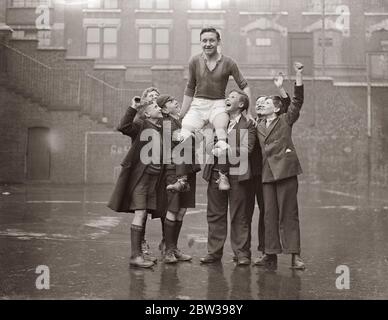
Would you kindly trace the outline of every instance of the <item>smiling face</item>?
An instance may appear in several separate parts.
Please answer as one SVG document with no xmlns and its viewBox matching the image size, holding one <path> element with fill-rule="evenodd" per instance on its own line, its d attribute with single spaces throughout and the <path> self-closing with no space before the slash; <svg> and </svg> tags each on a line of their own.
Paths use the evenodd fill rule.
<svg viewBox="0 0 388 320">
<path fill-rule="evenodd" d="M 161 95 L 156 91 L 152 91 L 148 92 L 145 98 L 146 101 L 156 101 L 156 99 Z"/>
<path fill-rule="evenodd" d="M 275 114 L 280 111 L 280 108 L 276 107 L 272 98 L 266 98 L 265 100 L 257 109 L 258 114 L 262 116 L 271 116 Z"/>
<path fill-rule="evenodd" d="M 178 101 L 174 99 L 175 100 L 173 100 L 166 102 L 164 107 L 163 108 L 163 112 L 167 114 L 169 114 L 173 116 L 179 116 L 181 107 Z"/>
<path fill-rule="evenodd" d="M 208 56 L 212 56 L 216 54 L 217 52 L 217 48 L 219 44 L 219 40 L 217 38 L 217 34 L 213 32 L 204 32 L 201 36 L 200 41 L 201 39 L 201 46 L 203 50 L 204 53 Z"/>
<path fill-rule="evenodd" d="M 259 110 L 264 103 L 266 99 L 266 97 L 264 96 L 260 97 L 256 100 L 256 107 L 255 107 L 257 114 L 261 114 L 259 112 Z"/>
<path fill-rule="evenodd" d="M 154 102 L 149 105 L 148 105 L 144 111 L 144 114 L 146 118 L 151 119 L 158 119 L 163 118 L 162 112 L 160 107 L 155 103 L 157 102 Z"/>
<path fill-rule="evenodd" d="M 238 92 L 232 91 L 229 95 L 227 99 L 225 100 L 226 110 L 229 113 L 234 113 L 244 106 L 242 102 L 240 102 L 240 95 Z"/>
</svg>

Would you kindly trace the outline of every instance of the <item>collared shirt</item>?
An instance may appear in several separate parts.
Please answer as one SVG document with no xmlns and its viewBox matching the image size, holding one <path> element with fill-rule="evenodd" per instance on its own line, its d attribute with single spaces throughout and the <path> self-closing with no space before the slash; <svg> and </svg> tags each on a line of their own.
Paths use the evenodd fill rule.
<svg viewBox="0 0 388 320">
<path fill-rule="evenodd" d="M 267 129 L 276 118 L 277 120 L 277 116 L 273 116 L 275 117 L 267 118 L 266 121 L 266 127 Z"/>
<path fill-rule="evenodd" d="M 228 126 L 228 131 L 227 129 L 228 134 L 232 131 L 235 125 L 239 122 L 241 118 L 241 114 L 238 115 L 238 116 L 233 119 L 231 119 Z"/>
<path fill-rule="evenodd" d="M 240 89 L 244 89 L 248 84 L 239 69 L 235 61 L 231 58 L 220 54 L 217 60 L 215 68 L 210 71 L 206 63 L 205 55 L 203 53 L 195 56 L 189 61 L 189 73 L 188 82 L 184 94 L 187 96 L 212 100 L 225 99 L 225 92 L 230 75 L 232 76 Z"/>
</svg>

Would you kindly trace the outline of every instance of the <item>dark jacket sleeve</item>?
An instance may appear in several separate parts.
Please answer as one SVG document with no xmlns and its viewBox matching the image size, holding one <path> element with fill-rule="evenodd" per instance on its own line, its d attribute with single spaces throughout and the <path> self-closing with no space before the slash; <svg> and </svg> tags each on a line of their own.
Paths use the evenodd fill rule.
<svg viewBox="0 0 388 320">
<path fill-rule="evenodd" d="M 129 136 L 133 139 L 135 139 L 139 133 L 141 129 L 141 122 L 134 122 L 134 119 L 136 115 L 137 111 L 137 110 L 131 107 L 129 107 L 121 120 L 119 125 L 116 129 L 125 135 Z"/>
<path fill-rule="evenodd" d="M 289 125 L 292 126 L 298 119 L 300 114 L 300 110 L 302 107 L 304 100 L 304 85 L 298 86 L 295 85 L 294 90 L 294 96 L 292 100 L 292 103 L 289 108 L 286 114 L 286 118 Z"/>
<path fill-rule="evenodd" d="M 239 154 L 241 153 L 241 149 L 246 149 L 243 151 L 247 151 L 248 154 L 251 154 L 254 149 L 257 137 L 256 136 L 257 134 L 256 129 L 253 123 L 249 123 L 247 128 L 243 131 L 240 131 L 240 136 L 241 141 L 237 142 L 237 145 L 233 147 L 234 146 L 230 146 L 234 149 L 235 154 Z M 242 142 L 242 145 L 240 145 L 240 142 Z M 243 132 L 243 135 L 241 135 L 242 132 Z"/>
<path fill-rule="evenodd" d="M 283 110 L 282 111 L 283 113 L 287 113 L 289 107 L 291 103 L 291 99 L 288 93 L 287 94 L 286 92 L 287 96 L 288 97 L 284 98 L 280 96 L 281 101 L 283 106 Z"/>
</svg>

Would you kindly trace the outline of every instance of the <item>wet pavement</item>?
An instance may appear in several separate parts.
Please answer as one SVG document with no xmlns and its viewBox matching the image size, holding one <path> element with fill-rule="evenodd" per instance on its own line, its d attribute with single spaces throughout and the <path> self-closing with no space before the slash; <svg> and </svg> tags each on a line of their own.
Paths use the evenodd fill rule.
<svg viewBox="0 0 388 320">
<path fill-rule="evenodd" d="M 184 221 L 180 241 L 181 249 L 194 257 L 192 262 L 166 266 L 161 261 L 151 270 L 132 269 L 128 267 L 130 244 L 129 240 L 132 215 L 112 212 L 104 205 L 113 189 L 113 185 L 79 186 L 35 185 L 0 185 L 0 299 L 245 299 L 388 299 L 388 189 L 335 186 L 308 185 L 301 183 L 299 191 L 300 215 L 302 239 L 302 254 L 307 266 L 306 271 L 293 271 L 289 269 L 290 256 L 280 256 L 278 270 L 268 271 L 254 266 L 238 268 L 232 260 L 232 253 L 228 239 L 222 263 L 211 265 L 200 265 L 199 258 L 206 253 L 206 190 L 204 185 L 199 185 L 197 192 L 197 207 L 189 211 Z M 157 246 L 160 239 L 160 220 L 148 221 L 147 238 L 153 252 L 158 256 Z M 348 266 L 350 274 L 350 289 L 337 290 L 336 283 L 336 268 L 340 265 Z M 48 266 L 50 273 L 50 290 L 38 290 L 35 283 L 39 275 L 35 271 L 39 265 Z M 257 257 L 257 207 L 253 222 L 253 258 Z"/>
</svg>

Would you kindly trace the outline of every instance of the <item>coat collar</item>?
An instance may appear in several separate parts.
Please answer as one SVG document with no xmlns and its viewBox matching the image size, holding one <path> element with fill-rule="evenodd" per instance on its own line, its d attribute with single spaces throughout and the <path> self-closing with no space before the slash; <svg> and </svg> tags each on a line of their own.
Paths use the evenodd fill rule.
<svg viewBox="0 0 388 320">
<path fill-rule="evenodd" d="M 258 126 L 258 132 L 267 139 L 269 137 L 273 130 L 276 126 L 279 121 L 279 117 L 276 118 L 276 119 L 272 121 L 272 122 L 268 128 L 266 126 L 266 121 L 265 119 L 261 120 Z"/>
</svg>

